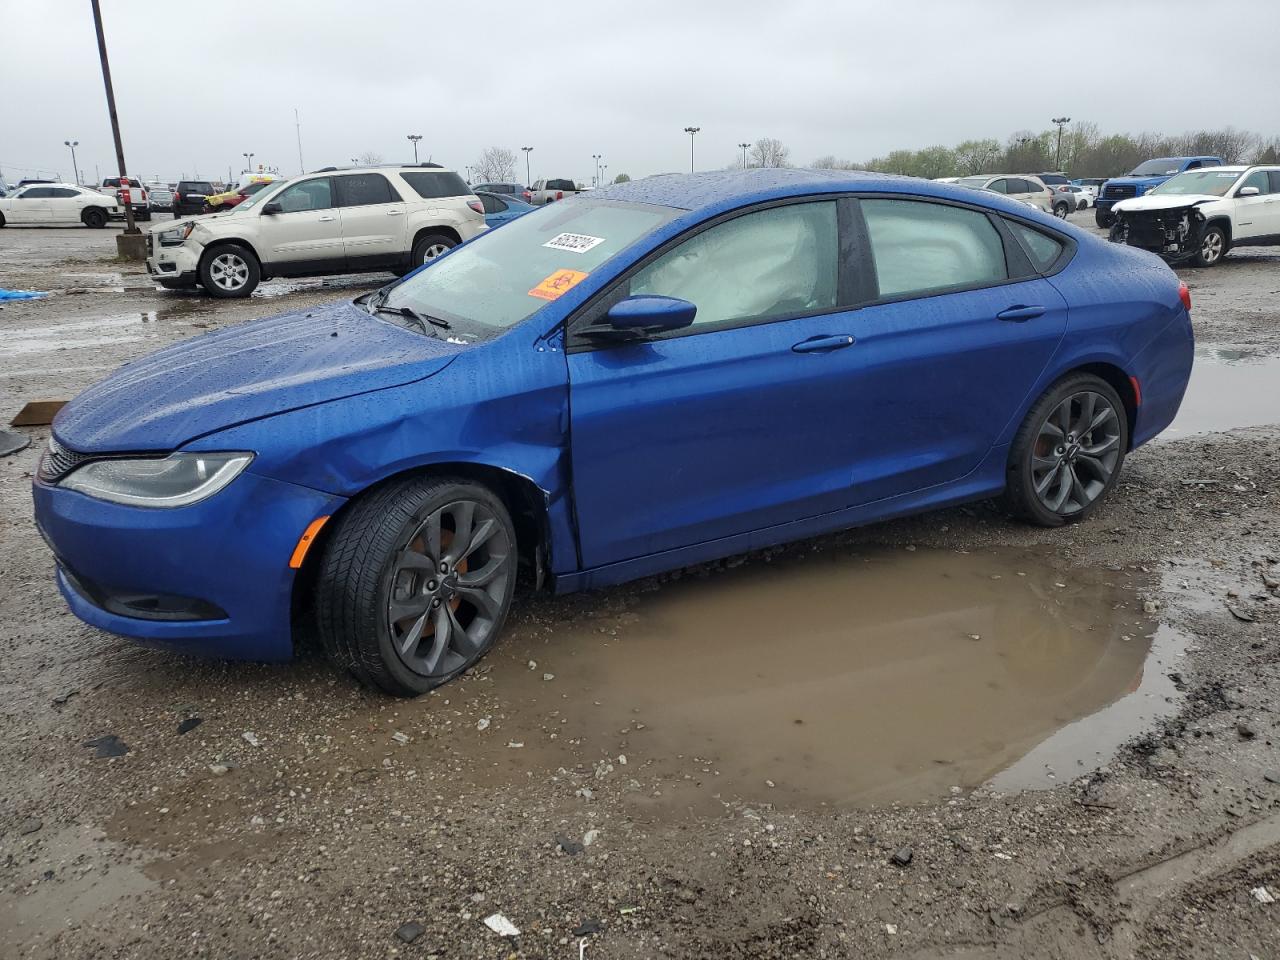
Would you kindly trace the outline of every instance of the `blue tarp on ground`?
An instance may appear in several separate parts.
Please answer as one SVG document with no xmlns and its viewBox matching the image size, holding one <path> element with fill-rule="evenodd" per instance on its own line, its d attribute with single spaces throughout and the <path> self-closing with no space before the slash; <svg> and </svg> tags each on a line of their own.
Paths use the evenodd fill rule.
<svg viewBox="0 0 1280 960">
<path fill-rule="evenodd" d="M 47 295 L 40 292 L 34 292 L 11 290 L 0 288 L 0 301 L 32 299 L 41 297 Z"/>
</svg>

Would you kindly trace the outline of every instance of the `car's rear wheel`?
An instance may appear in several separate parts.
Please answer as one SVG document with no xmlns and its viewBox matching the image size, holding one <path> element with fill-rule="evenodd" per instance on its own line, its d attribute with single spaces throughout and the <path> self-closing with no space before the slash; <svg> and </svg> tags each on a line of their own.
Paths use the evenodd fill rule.
<svg viewBox="0 0 1280 960">
<path fill-rule="evenodd" d="M 414 246 L 412 254 L 412 266 L 415 268 L 431 261 L 447 252 L 458 244 L 453 239 L 443 234 L 428 234 L 418 239 Z"/>
<path fill-rule="evenodd" d="M 82 215 L 82 221 L 87 227 L 98 229 L 105 227 L 107 220 L 107 215 L 103 210 L 96 208 L 89 208 L 84 211 Z"/>
<path fill-rule="evenodd" d="M 201 283 L 211 295 L 221 298 L 248 297 L 261 281 L 261 270 L 257 259 L 251 251 L 236 243 L 217 247 L 205 253 L 200 262 L 199 273 Z"/>
<path fill-rule="evenodd" d="M 1228 244 L 1225 233 L 1221 227 L 1211 226 L 1204 231 L 1199 248 L 1194 259 L 1196 265 L 1202 267 L 1210 267 L 1219 262 L 1226 253 Z"/>
<path fill-rule="evenodd" d="M 1129 443 L 1129 423 L 1123 402 L 1113 386 L 1093 374 L 1079 373 L 1066 376 L 1044 393 L 1029 411 L 1014 440 L 1008 466 L 1006 499 L 1013 513 L 1037 525 L 1052 527 L 1082 520 L 1095 510 L 1117 482 Z"/>
<path fill-rule="evenodd" d="M 416 696 L 450 680 L 479 660 L 494 645 L 509 611 L 516 581 L 517 559 L 515 532 L 506 506 L 487 487 L 457 478 L 416 478 L 389 484 L 356 501 L 338 520 L 324 551 L 315 586 L 316 624 L 329 657 L 362 681 L 396 695 Z"/>
<path fill-rule="evenodd" d="M 1054 216 L 1062 219 L 1066 219 L 1070 211 L 1070 207 L 1068 203 L 1064 202 L 1059 202 L 1054 204 L 1053 209 Z"/>
</svg>

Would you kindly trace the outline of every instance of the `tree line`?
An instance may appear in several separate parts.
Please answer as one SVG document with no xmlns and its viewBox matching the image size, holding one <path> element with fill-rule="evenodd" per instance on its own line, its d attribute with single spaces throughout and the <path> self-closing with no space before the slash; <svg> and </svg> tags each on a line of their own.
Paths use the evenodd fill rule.
<svg viewBox="0 0 1280 960">
<path fill-rule="evenodd" d="M 1103 135 L 1095 122 L 1078 122 L 1067 127 L 1062 134 L 1060 156 L 1057 130 L 1015 132 L 1002 144 L 994 138 L 967 140 L 952 147 L 937 145 L 918 150 L 899 150 L 860 163 L 828 155 L 813 160 L 812 167 L 826 169 L 852 169 L 917 176 L 930 179 L 992 173 L 1036 173 L 1061 169 L 1075 178 L 1123 176 L 1145 160 L 1158 157 L 1206 155 L 1219 157 L 1226 163 L 1276 163 L 1280 148 L 1280 139 L 1230 127 L 1171 135 L 1147 133 Z"/>
</svg>

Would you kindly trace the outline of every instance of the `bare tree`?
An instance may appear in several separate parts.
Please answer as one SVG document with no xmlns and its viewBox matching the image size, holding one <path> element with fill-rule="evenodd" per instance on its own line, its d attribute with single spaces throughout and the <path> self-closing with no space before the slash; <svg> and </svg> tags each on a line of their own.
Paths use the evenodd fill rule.
<svg viewBox="0 0 1280 960">
<path fill-rule="evenodd" d="M 359 165 L 364 166 L 375 166 L 383 163 L 384 159 L 382 155 L 374 151 L 365 151 L 356 158 Z"/>
<path fill-rule="evenodd" d="M 781 141 L 775 138 L 760 138 L 750 150 L 750 165 L 756 167 L 788 167 L 789 149 Z"/>
<path fill-rule="evenodd" d="M 491 146 L 484 149 L 473 167 L 473 176 L 477 182 L 504 182 L 514 180 L 516 172 L 516 156 L 513 150 L 497 146 Z"/>
</svg>

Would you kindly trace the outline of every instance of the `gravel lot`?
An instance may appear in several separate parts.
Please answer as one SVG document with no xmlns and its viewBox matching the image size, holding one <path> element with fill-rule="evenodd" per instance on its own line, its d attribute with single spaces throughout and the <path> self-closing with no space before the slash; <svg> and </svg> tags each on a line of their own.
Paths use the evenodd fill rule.
<svg viewBox="0 0 1280 960">
<path fill-rule="evenodd" d="M 32 447 L 0 460 L 0 943 L 5 957 L 577 957 L 583 940 L 588 957 L 1274 957 L 1279 935 L 1280 852 L 1280 522 L 1280 248 L 1253 248 L 1208 271 L 1181 271 L 1193 290 L 1199 366 L 1176 430 L 1133 456 L 1113 498 L 1089 523 L 1054 533 L 1016 525 L 984 503 L 762 552 L 602 592 L 521 603 L 499 648 L 467 677 L 415 702 L 391 701 L 336 675 L 312 649 L 283 667 L 196 661 L 137 647 L 84 626 L 67 612 L 52 581 L 52 559 L 31 523 L 29 480 L 48 428 L 31 428 Z M 27 400 L 67 398 L 135 356 L 201 332 L 379 286 L 382 276 L 265 284 L 250 301 L 229 303 L 157 290 L 136 265 L 115 262 L 112 230 L 0 230 L 0 286 L 51 291 L 48 299 L 4 305 L 0 405 L 6 420 Z M 498 912 L 521 931 L 504 939 L 482 922 Z M 796 627 L 779 637 L 768 614 L 782 610 Z"/>
</svg>

